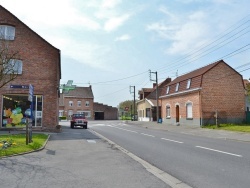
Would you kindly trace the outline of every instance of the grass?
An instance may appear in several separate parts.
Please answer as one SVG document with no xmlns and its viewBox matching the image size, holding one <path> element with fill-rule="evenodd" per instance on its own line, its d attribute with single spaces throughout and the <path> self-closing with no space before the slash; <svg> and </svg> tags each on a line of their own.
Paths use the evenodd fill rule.
<svg viewBox="0 0 250 188">
<path fill-rule="evenodd" d="M 213 129 L 222 130 L 226 130 L 239 132 L 243 132 L 250 133 L 250 125 L 242 124 L 243 125 L 229 124 L 221 124 L 217 127 L 216 125 L 209 125 L 202 127 L 204 128 Z"/>
<path fill-rule="evenodd" d="M 26 145 L 26 134 L 22 134 L 4 135 L 0 135 L 0 158 L 5 156 L 9 156 L 26 152 L 34 151 L 41 148 L 44 144 L 48 137 L 48 135 L 44 134 L 37 134 L 33 133 L 32 136 L 32 138 L 33 142 Z M 3 147 L 4 142 L 8 143 L 10 146 L 5 149 Z"/>
</svg>

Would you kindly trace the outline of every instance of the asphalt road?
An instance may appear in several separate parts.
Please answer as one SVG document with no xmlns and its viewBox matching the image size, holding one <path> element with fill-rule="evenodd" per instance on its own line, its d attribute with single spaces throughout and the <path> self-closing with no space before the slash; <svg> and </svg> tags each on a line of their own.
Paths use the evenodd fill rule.
<svg viewBox="0 0 250 188">
<path fill-rule="evenodd" d="M 127 125 L 121 122 L 95 121 L 91 122 L 89 127 L 132 153 L 160 169 L 177 178 L 187 184 L 193 187 L 208 188 L 232 188 L 250 188 L 250 143 L 210 138 L 171 132 L 167 131 L 155 130 L 142 128 L 137 126 Z"/>
<path fill-rule="evenodd" d="M 165 183 L 150 173 L 140 164 L 125 154 L 92 133 L 90 129 L 87 130 L 82 128 L 70 129 L 69 124 L 63 127 L 63 132 L 58 134 L 52 134 L 46 146 L 43 150 L 23 155 L 4 158 L 0 158 L 0 188 L 73 188 L 151 188 L 170 188 Z"/>
</svg>

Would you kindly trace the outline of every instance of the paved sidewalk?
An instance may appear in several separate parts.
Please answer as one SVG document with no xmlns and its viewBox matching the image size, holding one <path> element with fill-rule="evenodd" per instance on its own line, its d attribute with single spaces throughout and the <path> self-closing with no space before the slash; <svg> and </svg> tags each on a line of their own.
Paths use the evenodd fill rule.
<svg viewBox="0 0 250 188">
<path fill-rule="evenodd" d="M 237 132 L 222 130 L 218 130 L 202 128 L 198 127 L 186 126 L 179 125 L 181 126 L 170 125 L 167 125 L 163 123 L 161 124 L 154 122 L 131 121 L 130 121 L 124 121 L 124 123 L 128 123 L 127 124 L 139 126 L 151 129 L 161 130 L 173 132 L 178 132 L 180 133 L 193 135 L 207 137 L 221 139 L 237 140 L 238 141 L 250 142 L 250 133 Z"/>
</svg>

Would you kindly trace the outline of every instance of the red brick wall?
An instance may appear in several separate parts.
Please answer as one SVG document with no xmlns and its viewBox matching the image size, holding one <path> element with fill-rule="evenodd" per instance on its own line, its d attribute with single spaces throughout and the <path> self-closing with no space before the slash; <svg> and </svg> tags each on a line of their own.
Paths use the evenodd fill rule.
<svg viewBox="0 0 250 188">
<path fill-rule="evenodd" d="M 241 75 L 240 75 L 224 63 L 219 63 L 218 65 L 206 73 L 204 74 L 202 82 L 202 104 L 203 118 L 209 118 L 209 116 L 217 110 L 221 118 L 244 118 L 244 111 L 245 107 L 244 96 L 244 88 Z"/>
<path fill-rule="evenodd" d="M 34 94 L 43 95 L 43 119 L 42 123 L 44 128 L 54 129 L 58 122 L 58 96 L 57 89 L 60 83 L 60 51 L 47 42 L 29 28 L 14 16 L 0 6 L 0 24 L 11 25 L 15 27 L 15 39 L 12 41 L 8 41 L 11 50 L 19 52 L 19 59 L 21 59 L 23 63 L 23 70 L 21 75 L 15 80 L 8 84 L 0 90 L 0 95 L 8 93 L 27 94 L 28 90 L 12 89 L 9 88 L 11 84 L 20 85 L 26 85 L 30 84 L 34 85 Z M 2 100 L 0 98 L 0 106 L 2 106 L 1 102 Z"/>
<path fill-rule="evenodd" d="M 69 110 L 73 110 L 73 113 L 77 113 L 77 111 L 90 111 L 91 113 L 91 118 L 89 119 L 93 119 L 94 116 L 93 111 L 94 106 L 93 108 L 94 103 L 93 105 L 93 99 L 87 99 L 71 97 L 64 97 L 64 108 L 65 114 L 63 115 L 68 116 L 68 112 Z M 77 101 L 81 101 L 81 107 L 78 107 L 77 102 Z M 69 101 L 73 101 L 73 106 L 69 106 Z M 89 100 L 89 106 L 85 106 L 87 100 L 88 102 Z"/>
<path fill-rule="evenodd" d="M 176 117 L 176 106 L 178 103 L 179 107 L 179 111 L 180 119 L 184 118 L 185 119 L 187 115 L 186 114 L 186 103 L 191 102 L 193 105 L 193 117 L 194 119 L 198 119 L 200 118 L 200 114 L 199 97 L 199 92 L 193 92 L 195 93 L 191 93 L 183 95 L 174 96 L 162 99 L 162 118 L 165 118 L 166 120 L 166 105 L 169 104 L 170 104 L 171 110 L 170 109 L 171 118 L 175 119 Z"/>
</svg>

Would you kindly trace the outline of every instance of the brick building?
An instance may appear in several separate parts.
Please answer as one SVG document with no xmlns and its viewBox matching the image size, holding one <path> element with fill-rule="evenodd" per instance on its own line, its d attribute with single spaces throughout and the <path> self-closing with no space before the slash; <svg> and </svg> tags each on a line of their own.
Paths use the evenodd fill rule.
<svg viewBox="0 0 250 188">
<path fill-rule="evenodd" d="M 110 106 L 95 102 L 94 101 L 94 97 L 93 93 L 92 88 L 91 86 L 87 87 L 76 87 L 72 89 L 67 92 L 63 92 L 60 96 L 59 105 L 59 115 L 60 117 L 65 116 L 69 121 L 71 118 L 72 114 L 79 114 L 84 113 L 87 119 L 92 120 L 117 120 L 118 118 L 118 109 Z"/>
<path fill-rule="evenodd" d="M 17 62 L 18 67 L 16 71 L 18 72 L 18 77 L 0 89 L 0 104 L 2 115 L 0 128 L 7 128 L 20 127 L 24 126 L 25 118 L 29 115 L 31 106 L 28 100 L 28 93 L 29 91 L 26 86 L 30 84 L 34 85 L 34 95 L 33 99 L 34 103 L 33 108 L 33 128 L 38 129 L 55 130 L 56 125 L 58 125 L 58 108 L 59 90 L 58 90 L 61 77 L 60 56 L 60 50 L 54 47 L 26 25 L 10 12 L 0 5 L 0 22 L 1 42 L 7 42 L 9 50 L 12 51 L 18 52 L 18 59 L 13 59 L 13 61 Z M 17 87 L 24 86 L 21 88 Z"/>
<path fill-rule="evenodd" d="M 106 105 L 100 103 L 94 102 L 94 119 L 97 120 L 117 120 L 118 118 L 118 109 L 114 107 Z"/>
<path fill-rule="evenodd" d="M 90 87 L 75 87 L 75 89 L 70 90 L 67 92 L 65 92 L 60 95 L 59 110 L 59 116 L 65 116 L 68 118 L 66 119 L 71 119 L 73 113 L 74 114 L 79 114 L 84 113 L 87 118 L 89 119 L 93 119 L 94 115 L 93 106 L 94 108 L 94 98 L 91 85 Z"/>
<path fill-rule="evenodd" d="M 222 60 L 219 61 L 178 77 L 167 85 L 164 95 L 160 96 L 162 108 L 162 115 L 164 123 L 169 124 L 191 125 L 200 126 L 209 124 L 222 123 L 240 123 L 244 121 L 245 117 L 245 93 L 243 80 L 241 75 Z"/>
</svg>

